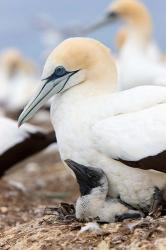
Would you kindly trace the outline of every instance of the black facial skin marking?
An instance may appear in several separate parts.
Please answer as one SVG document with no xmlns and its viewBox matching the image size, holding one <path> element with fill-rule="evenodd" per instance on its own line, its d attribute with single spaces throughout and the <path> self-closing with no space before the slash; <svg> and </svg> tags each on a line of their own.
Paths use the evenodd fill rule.
<svg viewBox="0 0 166 250">
<path fill-rule="evenodd" d="M 65 86 L 70 77 L 79 71 L 80 70 L 73 71 L 69 72 L 71 71 L 66 71 L 66 69 L 62 66 L 58 66 L 52 74 L 48 77 L 44 79 L 42 79 L 42 81 L 46 80 L 46 81 L 39 93 L 37 97 L 35 98 L 39 98 L 38 97 L 47 84 L 52 81 L 62 77 L 66 75 L 71 74 L 67 79 L 67 81 L 66 81 L 64 86 Z M 60 83 L 58 81 L 56 85 L 54 85 L 54 87 Z M 65 87 L 63 87 L 58 93 L 64 88 Z M 61 70 L 61 74 L 60 72 L 59 70 Z M 52 89 L 49 91 L 50 92 Z"/>
<path fill-rule="evenodd" d="M 48 83 L 52 81 L 62 77 L 68 74 L 72 73 L 73 72 L 66 71 L 66 69 L 62 66 L 58 66 L 50 76 L 46 78 L 42 79 L 42 81 L 46 80 L 46 81 L 45 83 L 36 97 L 34 101 L 36 100 L 43 90 Z M 59 74 L 59 69 L 60 69 L 62 74 Z M 54 87 L 59 84 L 59 82 L 54 86 Z M 50 92 L 53 90 L 51 89 L 49 92 Z M 68 79 L 69 81 L 69 78 Z"/>
<path fill-rule="evenodd" d="M 62 66 L 58 66 L 50 76 L 44 79 L 41 79 L 43 80 L 41 81 L 46 80 L 46 81 L 45 85 L 46 84 L 50 82 L 66 75 L 71 73 L 73 73 L 68 71 Z M 74 70 L 73 72 L 75 72 Z"/>
<path fill-rule="evenodd" d="M 56 92 L 59 93 L 63 90 L 71 76 L 78 72 L 79 70 L 75 71 L 73 71 L 69 76 L 62 87 L 59 91 L 60 92 Z"/>
</svg>

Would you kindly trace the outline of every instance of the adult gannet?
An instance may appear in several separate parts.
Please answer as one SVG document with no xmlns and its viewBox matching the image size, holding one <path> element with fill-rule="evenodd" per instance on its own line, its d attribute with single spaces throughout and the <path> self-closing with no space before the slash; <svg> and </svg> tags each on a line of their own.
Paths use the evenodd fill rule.
<svg viewBox="0 0 166 250">
<path fill-rule="evenodd" d="M 18 129 L 17 122 L 11 119 L 4 117 L 0 117 L 0 176 L 1 176 L 11 167 L 15 164 L 32 155 L 39 152 L 51 144 L 55 142 L 56 142 L 55 133 L 53 132 L 47 132 L 44 130 L 36 126 L 27 124 L 24 128 Z"/>
<path fill-rule="evenodd" d="M 166 86 L 166 65 L 161 62 L 161 53 L 158 47 L 153 38 L 152 33 L 152 21 L 148 11 L 144 4 L 137 0 L 114 0 L 108 8 L 105 17 L 88 27 L 86 31 L 89 32 L 105 25 L 116 21 L 121 20 L 123 24 L 123 43 L 121 43 L 121 47 L 118 54 L 118 59 L 119 81 L 120 89 L 127 89 L 136 86 L 149 84 L 156 85 L 154 84 Z M 124 32 L 124 27 L 125 29 L 125 35 Z"/>
<path fill-rule="evenodd" d="M 46 62 L 42 77 L 42 84 L 38 92 L 25 108 L 18 120 L 19 126 L 31 118 L 37 111 L 50 97 L 54 96 L 51 106 L 51 119 L 56 133 L 59 150 L 62 160 L 70 159 L 86 166 L 94 166 L 98 168 L 102 168 L 106 174 L 109 182 L 109 195 L 112 197 L 120 197 L 122 201 L 126 202 L 134 207 L 141 207 L 145 209 L 150 206 L 152 197 L 157 187 L 164 193 L 166 184 L 166 174 L 154 170 L 166 172 L 165 166 L 166 162 L 166 88 L 158 86 L 142 86 L 124 91 L 116 92 L 117 84 L 117 77 L 116 66 L 108 48 L 99 42 L 95 40 L 87 38 L 72 38 L 66 40 L 53 50 Z M 153 171 L 142 170 L 154 168 Z"/>
<path fill-rule="evenodd" d="M 86 221 L 90 219 L 94 219 L 101 222 L 114 222 L 119 219 L 136 219 L 141 217 L 142 215 L 141 213 L 127 206 L 118 199 L 112 199 L 107 196 L 108 192 L 108 181 L 106 176 L 102 169 L 89 167 L 79 164 L 70 160 L 66 160 L 65 162 L 72 170 L 75 174 L 80 190 L 80 197 L 77 199 L 75 207 L 76 211 L 76 218 L 82 220 Z"/>
</svg>

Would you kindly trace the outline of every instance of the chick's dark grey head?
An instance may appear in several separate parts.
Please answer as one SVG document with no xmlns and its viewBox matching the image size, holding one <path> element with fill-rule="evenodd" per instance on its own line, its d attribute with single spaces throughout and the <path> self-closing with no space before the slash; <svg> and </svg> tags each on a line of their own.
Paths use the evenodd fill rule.
<svg viewBox="0 0 166 250">
<path fill-rule="evenodd" d="M 71 160 L 65 160 L 65 163 L 72 169 L 75 174 L 76 178 L 80 188 L 80 192 L 82 196 L 90 194 L 91 190 L 95 188 L 103 185 L 103 179 L 106 180 L 105 174 L 102 169 L 92 167 L 88 167 L 77 163 Z M 104 176 L 105 178 L 103 178 Z"/>
</svg>

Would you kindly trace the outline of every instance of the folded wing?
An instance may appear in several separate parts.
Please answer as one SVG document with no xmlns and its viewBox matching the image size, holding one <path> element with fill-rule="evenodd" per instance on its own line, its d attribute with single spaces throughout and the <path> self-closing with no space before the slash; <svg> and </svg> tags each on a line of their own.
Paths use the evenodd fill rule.
<svg viewBox="0 0 166 250">
<path fill-rule="evenodd" d="M 132 105 L 130 113 L 130 109 L 126 110 L 127 112 L 117 112 L 117 115 L 114 109 L 114 114 L 102 120 L 97 122 L 92 128 L 92 134 L 94 143 L 97 150 L 112 158 L 120 161 L 130 166 L 145 169 L 154 169 L 160 171 L 166 172 L 166 103 L 160 103 L 160 97 L 149 108 L 145 108 L 135 109 Z M 126 105 L 123 103 L 119 104 L 118 111 L 120 110 L 120 104 L 122 107 L 122 111 Z"/>
</svg>

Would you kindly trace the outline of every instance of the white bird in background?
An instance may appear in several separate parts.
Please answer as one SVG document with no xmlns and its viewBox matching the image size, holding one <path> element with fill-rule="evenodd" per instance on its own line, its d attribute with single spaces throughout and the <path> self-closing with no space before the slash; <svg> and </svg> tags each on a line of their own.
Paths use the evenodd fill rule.
<svg viewBox="0 0 166 250">
<path fill-rule="evenodd" d="M 37 28 L 41 33 L 41 40 L 44 46 L 44 53 L 42 53 L 42 57 L 46 58 L 52 50 L 54 48 L 64 40 L 70 37 L 74 37 L 82 35 L 83 31 L 84 31 L 84 27 L 80 25 L 76 24 L 68 24 L 64 27 L 59 27 L 55 24 L 55 20 L 52 20 L 49 16 L 45 15 L 41 15 L 37 17 L 35 21 L 35 25 Z"/>
<path fill-rule="evenodd" d="M 162 85 L 166 86 L 166 65 L 162 61 L 162 55 L 157 45 L 154 40 L 152 32 L 152 21 L 148 11 L 144 4 L 137 0 L 115 0 L 108 8 L 105 16 L 104 17 L 87 28 L 87 32 L 89 32 L 120 20 L 123 26 L 123 32 L 120 27 L 121 36 L 123 36 L 120 46 L 121 46 L 118 55 L 118 59 L 119 81 L 120 89 L 127 89 L 136 86 L 149 84 L 156 85 Z"/>
<path fill-rule="evenodd" d="M 51 106 L 51 119 L 56 133 L 59 150 L 62 160 L 70 159 L 83 165 L 88 166 L 93 166 L 103 169 L 109 181 L 109 195 L 114 198 L 120 197 L 121 200 L 136 208 L 140 207 L 144 210 L 150 210 L 151 200 L 157 188 L 161 190 L 163 198 L 166 199 L 166 167 L 165 169 L 166 160 L 166 88 L 158 86 L 141 86 L 126 91 L 116 92 L 117 88 L 117 75 L 115 63 L 108 48 L 96 40 L 85 38 L 71 38 L 63 42 L 51 53 L 46 62 L 42 77 L 42 84 L 38 92 L 25 108 L 19 118 L 19 125 L 31 118 L 44 104 L 50 97 L 54 96 Z"/>
<path fill-rule="evenodd" d="M 11 119 L 3 117 L 0 117 L 0 129 L 1 133 L 0 138 L 0 176 L 1 176 L 11 167 L 15 164 L 28 157 L 42 150 L 51 144 L 56 142 L 55 133 L 53 132 L 47 132 L 44 130 L 36 126 L 32 125 L 25 125 L 23 128 L 19 129 L 17 125 L 17 122 Z"/>
<path fill-rule="evenodd" d="M 112 198 L 108 197 L 108 181 L 106 176 L 102 169 L 89 167 L 79 164 L 70 160 L 66 160 L 65 162 L 72 170 L 75 174 L 80 190 L 80 197 L 77 199 L 75 208 L 76 212 L 76 218 L 82 220 L 86 221 L 92 219 L 102 222 L 115 222 L 116 220 L 131 219 L 138 219 L 143 215 L 139 212 L 130 208 L 120 201 L 120 199 Z"/>
<path fill-rule="evenodd" d="M 30 61 L 23 57 L 20 52 L 14 49 L 9 49 L 7 50 L 2 52 L 0 56 L 0 103 L 7 109 L 11 111 L 19 110 L 23 108 L 25 104 L 33 93 L 34 89 L 35 86 L 39 78 L 38 79 L 38 74 L 36 66 Z"/>
</svg>

